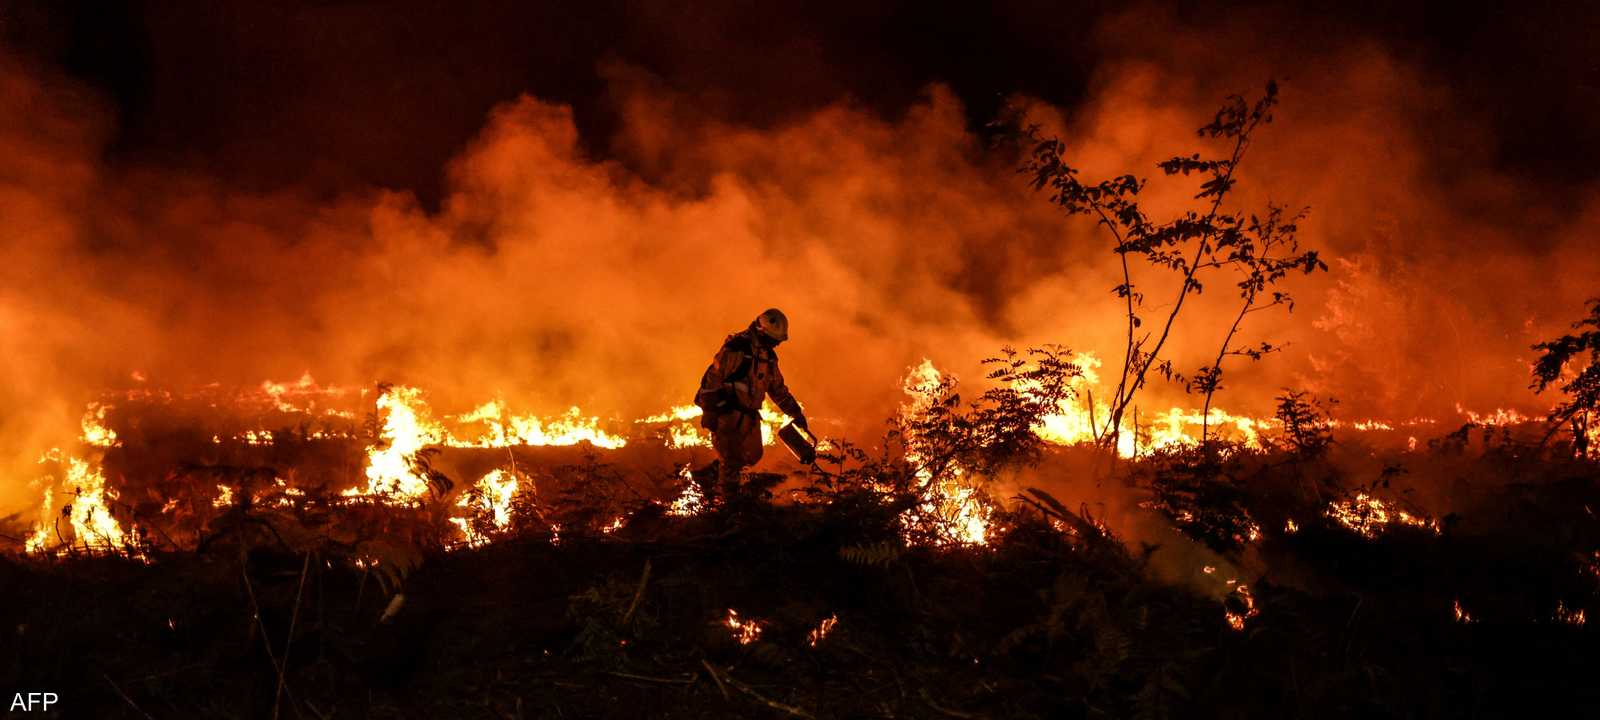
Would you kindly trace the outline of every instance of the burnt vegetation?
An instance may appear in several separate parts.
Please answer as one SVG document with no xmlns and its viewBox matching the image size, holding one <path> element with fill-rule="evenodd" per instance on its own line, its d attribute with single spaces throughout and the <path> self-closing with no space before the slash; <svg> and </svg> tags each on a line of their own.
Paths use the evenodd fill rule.
<svg viewBox="0 0 1600 720">
<path fill-rule="evenodd" d="M 405 504 L 342 496 L 360 474 L 362 451 L 381 444 L 376 415 L 357 437 L 328 440 L 288 427 L 276 443 L 206 465 L 182 459 L 215 455 L 203 434 L 111 417 L 123 443 L 105 451 L 104 467 L 124 488 L 112 514 L 145 530 L 114 548 L 0 556 L 0 686 L 57 691 L 72 717 L 354 718 L 701 717 L 892 718 L 1503 717 L 1555 702 L 1577 717 L 1600 713 L 1592 672 L 1600 655 L 1587 615 L 1600 610 L 1600 477 L 1591 443 L 1600 375 L 1600 302 L 1571 334 L 1540 345 L 1534 387 L 1563 394 L 1547 424 L 1536 429 L 1466 424 L 1401 453 L 1337 434 L 1336 403 L 1288 389 L 1276 400 L 1276 421 L 1253 445 L 1203 432 L 1199 442 L 1115 457 L 1123 416 L 1152 371 L 1211 401 L 1228 357 L 1257 358 L 1276 347 L 1240 341 L 1239 325 L 1251 312 L 1292 302 L 1278 280 L 1324 266 L 1292 241 L 1299 212 L 1230 213 L 1221 206 L 1253 131 L 1270 120 L 1276 88 L 1257 101 L 1232 100 L 1200 134 L 1232 146 L 1221 158 L 1179 157 L 1160 166 L 1168 175 L 1201 175 L 1203 209 L 1160 224 L 1143 216 L 1133 176 L 1083 185 L 1054 141 L 1040 141 L 1029 168 L 1067 212 L 1092 214 L 1116 239 L 1115 252 L 1176 273 L 1181 281 L 1164 327 L 1210 273 L 1233 272 L 1239 305 L 1208 364 L 1184 377 L 1162 356 L 1168 330 L 1145 334 L 1143 290 L 1124 277 L 1129 342 L 1109 415 L 1095 424 L 1096 447 L 1048 445 L 1034 430 L 1062 405 L 1077 402 L 1082 370 L 1063 347 L 1003 350 L 974 396 L 946 376 L 928 376 L 884 437 L 867 447 L 835 439 L 816 465 L 791 475 L 753 474 L 738 492 L 684 504 L 697 485 L 664 456 L 638 470 L 588 448 L 426 449 L 405 460 L 428 490 Z M 490 486 L 469 482 L 492 467 L 518 489 L 499 519 Z M 15 517 L 0 532 L 19 541 L 29 530 Z"/>
</svg>

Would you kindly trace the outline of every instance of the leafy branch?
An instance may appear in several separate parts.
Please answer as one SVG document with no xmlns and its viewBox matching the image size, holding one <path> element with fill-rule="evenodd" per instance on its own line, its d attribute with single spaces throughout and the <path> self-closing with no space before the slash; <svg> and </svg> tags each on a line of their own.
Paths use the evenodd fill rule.
<svg viewBox="0 0 1600 720">
<path fill-rule="evenodd" d="M 1293 307 L 1291 295 L 1275 286 L 1292 271 L 1312 272 L 1328 269 L 1314 250 L 1301 250 L 1294 235 L 1305 210 L 1290 214 L 1273 204 L 1257 215 L 1224 211 L 1224 204 L 1238 184 L 1235 175 L 1258 129 L 1271 121 L 1277 101 L 1277 85 L 1269 81 L 1262 96 L 1252 102 L 1239 95 L 1231 96 L 1197 135 L 1202 138 L 1229 142 L 1226 153 L 1208 158 L 1197 152 L 1173 157 L 1157 164 L 1165 175 L 1203 178 L 1195 198 L 1202 206 L 1161 223 L 1151 218 L 1138 201 L 1148 181 L 1129 174 L 1091 183 L 1080 179 L 1080 171 L 1066 161 L 1066 144 L 1058 138 L 1041 139 L 1036 125 L 1025 130 L 1033 146 L 1030 157 L 1019 170 L 1036 190 L 1049 190 L 1049 199 L 1070 215 L 1092 215 L 1111 237 L 1123 280 L 1111 290 L 1124 301 L 1126 334 L 1122 366 L 1104 425 L 1095 431 L 1102 445 L 1116 447 L 1123 418 L 1153 371 L 1167 379 L 1184 381 L 1188 391 L 1205 393 L 1208 413 L 1213 394 L 1221 387 L 1222 363 L 1227 357 L 1241 356 L 1258 359 L 1278 347 L 1265 343 L 1251 347 L 1234 344 L 1246 315 L 1277 306 Z M 1242 306 L 1224 335 L 1216 359 L 1186 380 L 1163 355 L 1188 298 L 1201 293 L 1212 272 L 1236 271 Z M 1177 289 L 1157 330 L 1145 330 L 1146 295 L 1135 282 L 1130 256 L 1142 258 L 1146 267 L 1178 276 Z"/>
</svg>

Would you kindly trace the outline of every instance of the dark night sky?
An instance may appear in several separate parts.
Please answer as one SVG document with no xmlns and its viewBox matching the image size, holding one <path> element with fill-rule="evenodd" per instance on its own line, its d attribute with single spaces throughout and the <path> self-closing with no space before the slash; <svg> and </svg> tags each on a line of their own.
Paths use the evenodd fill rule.
<svg viewBox="0 0 1600 720">
<path fill-rule="evenodd" d="M 1068 107 L 1081 96 L 1097 62 L 1162 43 L 1162 35 L 1108 39 L 1093 30 L 1115 3 L 967 2 L 930 12 L 928 2 L 882 0 L 808 3 L 804 10 L 729 0 L 691 4 L 603 0 L 579 3 L 485 2 L 348 2 L 289 0 L 273 3 L 9 2 L 0 18 L 6 39 L 36 66 L 62 73 L 98 90 L 112 106 L 116 125 L 105 157 L 108 163 L 196 170 L 251 191 L 293 187 L 329 194 L 376 185 L 414 190 L 431 206 L 441 192 L 442 168 L 481 127 L 489 108 L 524 92 L 574 105 L 586 147 L 603 156 L 617 120 L 601 68 L 617 61 L 646 70 L 720 118 L 761 127 L 844 98 L 890 116 L 904 108 L 928 82 L 946 82 L 966 104 L 974 126 L 989 118 L 1002 95 L 1019 90 Z M 1374 42 L 1428 72 L 1493 129 L 1496 147 L 1482 148 L 1503 171 L 1587 183 L 1600 173 L 1587 158 L 1600 157 L 1600 9 L 1578 3 L 1519 3 L 1502 6 L 1439 1 L 1400 7 L 1380 2 L 1324 2 L 1244 11 L 1195 2 L 1170 7 L 1181 32 L 1201 34 L 1221 22 L 1248 23 L 1279 58 L 1339 43 Z"/>
</svg>

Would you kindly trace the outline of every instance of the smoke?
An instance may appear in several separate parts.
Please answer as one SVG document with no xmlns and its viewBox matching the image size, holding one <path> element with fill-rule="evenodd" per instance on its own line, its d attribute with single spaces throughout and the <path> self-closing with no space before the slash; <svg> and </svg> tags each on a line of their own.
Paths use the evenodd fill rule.
<svg viewBox="0 0 1600 720">
<path fill-rule="evenodd" d="M 844 99 L 760 128 L 726 120 L 649 72 L 615 61 L 601 68 L 622 120 L 603 157 L 581 138 L 570 107 L 528 96 L 506 100 L 446 168 L 441 206 L 429 211 L 404 187 L 327 197 L 307 191 L 248 192 L 204 172 L 102 162 L 117 125 L 111 109 L 68 79 L 12 59 L 0 64 L 0 243 L 5 247 L 0 327 L 10 351 L 0 363 L 0 468 L 10 477 L 0 501 L 33 502 L 22 488 L 41 449 L 72 439 L 84 402 L 138 370 L 154 385 L 260 382 L 311 373 L 321 381 L 360 386 L 384 380 L 424 386 L 447 409 L 502 395 L 518 407 L 551 413 L 576 404 L 598 415 L 639 416 L 688 402 L 701 370 L 722 339 L 769 305 L 789 312 L 793 339 L 780 350 L 787 379 L 810 413 L 844 432 L 872 432 L 900 400 L 898 378 L 923 356 L 973 382 L 980 359 L 1002 346 L 1055 342 L 1117 359 L 1122 329 L 1109 243 L 1089 221 L 1062 217 L 1014 173 L 1016 156 L 986 149 L 953 93 L 937 83 L 903 114 L 885 115 Z M 1347 414 L 1392 417 L 1533 402 L 1525 389 L 1528 344 L 1557 330 L 1590 294 L 1600 267 L 1587 232 L 1596 219 L 1592 188 L 1539 188 L 1503 175 L 1473 149 L 1486 127 L 1426 74 L 1376 44 L 1311 48 L 1304 57 L 1255 43 L 1244 24 L 1150 48 L 1122 42 L 1132 27 L 1158 28 L 1172 19 L 1143 11 L 1107 21 L 1097 36 L 1106 50 L 1083 104 L 1060 108 L 1018 95 L 1032 116 L 1063 135 L 1085 173 L 1154 173 L 1157 159 L 1205 147 L 1192 134 L 1228 93 L 1256 90 L 1270 75 L 1287 79 L 1283 107 L 1246 160 L 1240 201 L 1312 207 L 1301 239 L 1330 258 L 1333 273 L 1295 281 L 1295 313 L 1252 315 L 1245 339 L 1289 342 L 1285 354 L 1229 365 L 1221 406 L 1261 413 L 1278 387 L 1301 387 L 1341 399 Z M 1205 362 L 1232 293 L 1220 280 L 1195 305 L 1171 356 L 1186 370 Z M 1196 188 L 1156 178 L 1148 194 L 1153 209 L 1175 211 Z M 1150 403 L 1183 402 L 1175 388 L 1156 387 Z M 1161 305 L 1161 283 L 1148 279 L 1151 303 Z"/>
</svg>

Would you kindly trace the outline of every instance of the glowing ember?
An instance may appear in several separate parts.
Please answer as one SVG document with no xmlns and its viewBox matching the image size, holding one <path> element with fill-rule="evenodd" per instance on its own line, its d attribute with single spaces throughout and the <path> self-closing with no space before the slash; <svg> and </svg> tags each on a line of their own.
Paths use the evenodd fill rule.
<svg viewBox="0 0 1600 720">
<path fill-rule="evenodd" d="M 1475 622 L 1474 618 L 1463 609 L 1459 599 L 1455 599 L 1453 607 L 1455 620 L 1460 623 L 1467 624 Z"/>
<path fill-rule="evenodd" d="M 225 508 L 230 507 L 234 504 L 233 493 L 233 489 L 229 486 L 217 484 L 218 496 L 212 500 L 213 507 L 220 508 Z"/>
<path fill-rule="evenodd" d="M 1574 610 L 1569 609 L 1562 603 L 1558 602 L 1554 617 L 1556 621 L 1576 626 L 1581 626 L 1585 624 L 1585 610 L 1581 608 Z"/>
<path fill-rule="evenodd" d="M 816 647 L 821 640 L 827 637 L 832 631 L 838 622 L 836 614 L 821 621 L 820 625 L 809 632 L 807 638 L 810 647 Z"/>
<path fill-rule="evenodd" d="M 1256 606 L 1254 599 L 1247 586 L 1239 585 L 1234 588 L 1234 593 L 1242 607 L 1242 612 L 1235 612 L 1230 609 L 1225 609 L 1225 618 L 1230 628 L 1236 631 L 1244 630 L 1246 620 L 1259 615 L 1259 610 Z"/>
<path fill-rule="evenodd" d="M 1352 498 L 1330 503 L 1327 515 L 1343 526 L 1367 538 L 1374 538 L 1389 525 L 1401 525 L 1428 529 L 1437 534 L 1441 531 L 1436 520 L 1397 509 L 1379 499 L 1358 491 Z"/>
<path fill-rule="evenodd" d="M 1293 520 L 1291 519 L 1286 521 L 1285 528 L 1285 533 L 1292 534 L 1299 532 L 1299 525 Z"/>
<path fill-rule="evenodd" d="M 271 431 L 261 430 L 250 430 L 235 438 L 249 445 L 270 445 L 274 443 L 274 437 Z"/>
<path fill-rule="evenodd" d="M 725 623 L 730 630 L 735 640 L 742 645 L 748 645 L 756 641 L 763 632 L 763 624 L 754 620 L 741 620 L 736 611 L 730 608 Z"/>
</svg>

